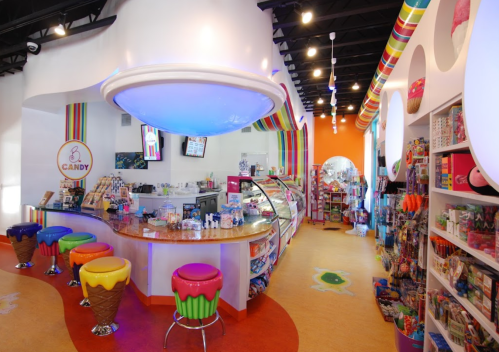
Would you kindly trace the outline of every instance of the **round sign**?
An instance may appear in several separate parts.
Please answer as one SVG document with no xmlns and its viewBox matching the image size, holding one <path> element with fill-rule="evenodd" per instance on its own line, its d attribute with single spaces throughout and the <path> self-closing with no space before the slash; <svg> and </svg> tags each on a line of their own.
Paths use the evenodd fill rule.
<svg viewBox="0 0 499 352">
<path fill-rule="evenodd" d="M 148 145 L 152 146 L 153 145 L 157 142 L 156 139 L 156 135 L 154 133 L 150 132 L 148 132 L 145 139 L 147 144 Z"/>
<path fill-rule="evenodd" d="M 87 145 L 80 141 L 76 140 L 71 140 L 62 145 L 57 156 L 57 162 L 59 170 L 66 178 L 73 180 L 80 180 L 86 177 L 92 169 L 93 161 L 92 153 L 91 152 Z"/>
</svg>

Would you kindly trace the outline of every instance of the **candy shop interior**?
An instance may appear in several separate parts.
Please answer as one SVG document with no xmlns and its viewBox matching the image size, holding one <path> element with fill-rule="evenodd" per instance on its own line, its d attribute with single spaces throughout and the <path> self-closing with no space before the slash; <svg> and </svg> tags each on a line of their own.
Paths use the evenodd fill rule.
<svg viewBox="0 0 499 352">
<path fill-rule="evenodd" d="M 263 351 L 499 352 L 499 165 L 493 151 L 499 125 L 489 104 L 497 100 L 490 85 L 499 80 L 498 41 L 494 25 L 499 14 L 498 0 L 274 0 L 176 1 L 140 0 L 38 1 L 28 5 L 12 0 L 0 1 L 0 316 L 9 333 L 0 333 L 3 351 Z"/>
</svg>

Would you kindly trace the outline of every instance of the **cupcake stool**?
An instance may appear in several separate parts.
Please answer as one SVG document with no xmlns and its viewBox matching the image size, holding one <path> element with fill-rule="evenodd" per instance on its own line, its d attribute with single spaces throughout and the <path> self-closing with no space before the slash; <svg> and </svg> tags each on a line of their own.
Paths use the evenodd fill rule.
<svg viewBox="0 0 499 352">
<path fill-rule="evenodd" d="M 37 240 L 36 233 L 43 228 L 42 226 L 34 222 L 26 222 L 13 225 L 7 229 L 6 234 L 11 242 L 19 262 L 15 267 L 19 269 L 23 269 L 28 268 L 34 265 L 31 261 L 34 252 L 36 248 Z"/>
<path fill-rule="evenodd" d="M 92 310 L 97 321 L 97 325 L 93 327 L 92 333 L 98 336 L 105 336 L 113 333 L 119 328 L 119 324 L 114 321 L 120 304 L 125 287 L 130 282 L 131 264 L 128 260 L 112 256 L 95 259 L 83 265 L 80 270 L 80 278 L 84 296 L 90 300 Z"/>
<path fill-rule="evenodd" d="M 71 280 L 66 284 L 71 287 L 75 287 L 80 286 L 80 281 L 75 280 L 73 271 L 71 266 L 69 257 L 71 249 L 72 249 L 82 244 L 89 243 L 97 241 L 96 236 L 92 234 L 83 232 L 79 232 L 66 235 L 59 239 L 59 250 L 64 260 L 67 271 L 68 270 Z"/>
<path fill-rule="evenodd" d="M 108 257 L 113 256 L 114 252 L 113 247 L 106 243 L 100 242 L 94 242 L 82 244 L 72 249 L 71 250 L 69 255 L 70 265 L 73 271 L 74 279 L 77 283 L 80 283 L 80 268 L 85 264 L 95 259 L 104 257 Z M 90 307 L 90 302 L 86 296 L 80 303 L 81 306 L 86 307 Z"/>
<path fill-rule="evenodd" d="M 166 333 L 164 343 L 164 348 L 166 348 L 169 334 L 175 325 L 194 330 L 201 330 L 202 334 L 204 351 L 206 352 L 206 340 L 204 328 L 211 326 L 219 319 L 222 325 L 223 335 L 225 335 L 225 325 L 217 310 L 220 291 L 223 285 L 223 276 L 220 270 L 208 264 L 196 263 L 190 263 L 179 268 L 172 274 L 172 291 L 174 292 L 177 310 L 173 314 L 174 321 Z M 197 319 L 199 322 L 199 326 L 192 326 L 183 324 L 179 321 L 184 318 L 191 319 Z M 202 319 L 207 318 L 216 314 L 215 320 L 203 325 Z"/>
<path fill-rule="evenodd" d="M 37 239 L 40 251 L 41 254 L 45 256 L 51 256 L 51 265 L 47 271 L 43 274 L 52 276 L 53 275 L 60 274 L 62 271 L 57 264 L 57 257 L 59 254 L 59 249 L 58 240 L 62 237 L 73 232 L 72 229 L 62 226 L 52 226 L 41 230 L 37 234 Z"/>
</svg>

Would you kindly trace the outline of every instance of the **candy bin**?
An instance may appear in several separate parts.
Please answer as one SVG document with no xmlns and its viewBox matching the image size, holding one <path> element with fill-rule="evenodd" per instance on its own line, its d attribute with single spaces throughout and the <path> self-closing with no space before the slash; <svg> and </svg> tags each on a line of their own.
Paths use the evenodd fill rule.
<svg viewBox="0 0 499 352">
<path fill-rule="evenodd" d="M 159 209 L 159 217 L 161 220 L 165 220 L 168 224 L 172 223 L 176 223 L 176 207 L 173 205 L 169 199 L 167 199 L 164 203 Z"/>
</svg>

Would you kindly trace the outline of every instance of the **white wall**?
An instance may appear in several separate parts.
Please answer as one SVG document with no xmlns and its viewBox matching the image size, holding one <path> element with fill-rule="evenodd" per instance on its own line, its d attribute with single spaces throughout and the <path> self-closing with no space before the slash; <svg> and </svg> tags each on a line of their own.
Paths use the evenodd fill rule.
<svg viewBox="0 0 499 352">
<path fill-rule="evenodd" d="M 23 77 L 20 73 L 15 75 L 8 75 L 0 78 L 0 234 L 5 236 L 5 229 L 15 223 L 21 222 L 21 204 L 20 199 L 21 195 L 21 117 L 22 113 L 21 108 L 23 92 Z"/>
<path fill-rule="evenodd" d="M 57 197 L 59 186 L 59 181 L 65 179 L 58 169 L 56 159 L 59 148 L 65 143 L 65 106 L 56 114 L 26 108 L 22 108 L 22 137 L 21 200 L 22 204 L 38 204 L 45 191 L 52 191 L 56 193 L 51 201 Z M 114 171 L 114 150 L 115 138 L 114 134 L 115 120 L 119 118 L 119 112 L 103 102 L 87 104 L 87 144 L 93 154 L 93 167 L 86 179 L 87 185 L 87 191 L 97 182 L 98 178 L 108 174 Z"/>
</svg>

